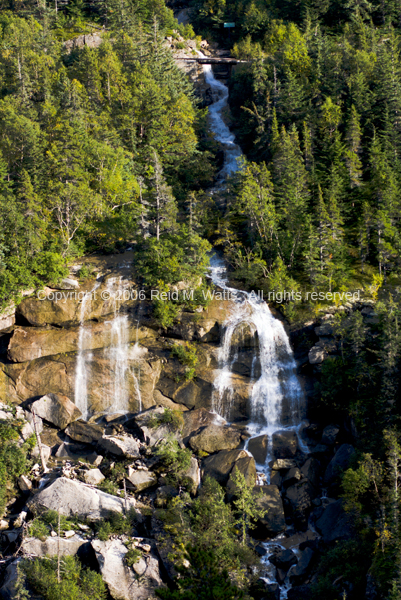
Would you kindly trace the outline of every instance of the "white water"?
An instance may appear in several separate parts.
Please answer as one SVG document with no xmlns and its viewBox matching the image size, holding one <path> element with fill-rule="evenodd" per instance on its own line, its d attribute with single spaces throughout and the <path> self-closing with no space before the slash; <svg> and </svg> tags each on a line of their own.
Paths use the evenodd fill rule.
<svg viewBox="0 0 401 600">
<path fill-rule="evenodd" d="M 92 354 L 89 350 L 91 347 L 91 337 L 92 333 L 90 324 L 85 324 L 86 315 L 90 312 L 92 299 L 96 289 L 100 286 L 100 282 L 97 281 L 92 289 L 86 293 L 81 303 L 80 312 L 80 325 L 78 337 L 78 350 L 75 373 L 75 387 L 74 396 L 76 405 L 81 412 L 85 421 L 89 416 L 88 393 L 88 384 L 91 370 Z"/>
<path fill-rule="evenodd" d="M 233 336 L 247 324 L 249 333 L 254 335 L 255 345 L 251 367 L 249 388 L 250 420 L 248 427 L 251 438 L 264 434 L 268 434 L 269 450 L 265 465 L 257 465 L 262 472 L 258 478 L 259 484 L 270 480 L 268 464 L 272 456 L 272 437 L 274 432 L 286 428 L 295 430 L 298 434 L 301 427 L 304 408 L 304 396 L 296 374 L 296 365 L 288 337 L 282 323 L 273 316 L 267 304 L 255 294 L 236 290 L 228 286 L 228 278 L 224 261 L 215 254 L 210 261 L 210 275 L 214 284 L 229 293 L 230 299 L 234 297 L 231 313 L 223 325 L 224 331 L 218 354 L 218 370 L 214 385 L 212 405 L 214 411 L 229 420 L 236 391 L 232 369 L 238 358 L 238 349 L 233 348 Z M 203 65 L 205 77 L 212 90 L 214 102 L 209 108 L 210 123 L 216 139 L 225 146 L 225 164 L 219 175 L 220 185 L 224 185 L 225 178 L 240 168 L 241 151 L 223 118 L 228 98 L 228 88 L 214 77 L 211 65 Z M 285 536 L 281 535 L 265 544 L 268 553 L 263 560 L 266 566 L 266 582 L 275 583 L 275 568 L 266 559 Z M 284 585 L 280 586 L 282 600 L 286 598 L 291 586 L 287 575 Z M 260 362 L 260 376 L 255 380 L 256 362 Z M 299 447 L 305 452 L 309 451 L 298 435 Z"/>
</svg>

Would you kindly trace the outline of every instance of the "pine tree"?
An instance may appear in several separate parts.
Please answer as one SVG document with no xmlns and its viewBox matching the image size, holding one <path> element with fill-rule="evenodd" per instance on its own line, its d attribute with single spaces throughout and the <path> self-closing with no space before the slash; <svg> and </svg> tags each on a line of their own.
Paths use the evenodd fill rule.
<svg viewBox="0 0 401 600">
<path fill-rule="evenodd" d="M 152 207 L 149 216 L 153 223 L 154 229 L 154 234 L 159 241 L 161 234 L 165 231 L 170 231 L 175 228 L 177 208 L 172 192 L 171 188 L 167 185 L 163 176 L 163 170 L 160 159 L 154 150 L 151 157 L 151 163 L 149 171 L 149 187 L 147 195 L 148 201 L 152 203 Z"/>
<path fill-rule="evenodd" d="M 350 185 L 351 189 L 361 185 L 362 165 L 360 158 L 361 146 L 361 129 L 359 121 L 359 116 L 357 113 L 354 105 L 351 106 L 351 114 L 346 136 L 347 143 L 346 158 L 346 162 L 349 175 Z"/>
</svg>

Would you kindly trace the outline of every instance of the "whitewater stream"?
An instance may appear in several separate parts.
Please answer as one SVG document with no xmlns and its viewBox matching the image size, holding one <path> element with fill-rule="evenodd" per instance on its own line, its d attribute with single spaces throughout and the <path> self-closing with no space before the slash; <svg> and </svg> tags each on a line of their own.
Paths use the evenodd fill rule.
<svg viewBox="0 0 401 600">
<path fill-rule="evenodd" d="M 264 464 L 257 464 L 259 483 L 270 483 L 270 471 L 269 464 L 273 457 L 272 439 L 275 432 L 285 430 L 294 430 L 297 435 L 299 448 L 304 452 L 309 452 L 300 435 L 305 408 L 304 395 L 296 373 L 296 365 L 288 337 L 282 322 L 274 316 L 268 306 L 257 293 L 250 293 L 229 287 L 227 270 L 223 259 L 214 253 L 210 261 L 210 277 L 215 285 L 228 292 L 233 301 L 230 313 L 223 325 L 223 334 L 218 353 L 218 367 L 214 384 L 212 407 L 215 412 L 229 421 L 235 398 L 235 364 L 238 360 L 238 348 L 244 336 L 244 331 L 253 337 L 254 343 L 251 349 L 253 356 L 251 360 L 249 394 L 249 407 L 250 411 L 248 429 L 250 436 L 245 446 L 246 450 L 250 440 L 263 435 L 267 435 L 268 445 L 267 457 Z M 222 144 L 225 154 L 224 166 L 219 173 L 217 187 L 223 187 L 228 176 L 240 168 L 241 149 L 235 142 L 235 137 L 223 119 L 227 108 L 229 91 L 226 85 L 214 77 L 211 65 L 204 64 L 203 68 L 206 80 L 211 89 L 214 102 L 209 107 L 210 125 L 217 141 Z M 286 535 L 282 534 L 276 538 L 264 544 L 267 553 L 263 560 L 267 569 L 266 582 L 276 584 L 275 569 L 267 560 L 274 548 L 281 546 Z M 281 599 L 285 599 L 291 586 L 288 576 L 280 587 Z M 297 548 L 295 544 L 292 548 L 297 552 Z"/>
</svg>

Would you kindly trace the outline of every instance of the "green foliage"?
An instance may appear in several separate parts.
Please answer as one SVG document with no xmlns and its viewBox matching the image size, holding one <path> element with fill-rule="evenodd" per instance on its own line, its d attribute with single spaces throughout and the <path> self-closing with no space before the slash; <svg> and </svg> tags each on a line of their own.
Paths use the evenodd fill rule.
<svg viewBox="0 0 401 600">
<path fill-rule="evenodd" d="M 15 419 L 0 420 L 0 516 L 4 514 L 7 501 L 15 491 L 15 483 L 17 478 L 28 471 L 29 466 L 28 453 L 32 447 L 31 441 L 24 442 L 22 445 L 18 443 L 20 438 L 19 433 L 23 424 L 22 421 Z"/>
<path fill-rule="evenodd" d="M 183 366 L 185 367 L 184 374 L 185 379 L 188 381 L 194 378 L 196 373 L 196 367 L 198 362 L 197 351 L 196 345 L 189 342 L 185 342 L 182 344 L 174 344 L 171 351 L 172 355 L 177 357 Z"/>
<path fill-rule="evenodd" d="M 128 567 L 132 567 L 133 565 L 139 561 L 142 556 L 142 552 L 140 550 L 136 549 L 129 549 L 127 553 L 125 554 L 124 559 L 124 560 Z"/>
<path fill-rule="evenodd" d="M 171 431 L 180 431 L 184 425 L 184 421 L 183 416 L 181 411 L 165 408 L 163 413 L 155 415 L 150 419 L 148 423 L 148 427 L 154 428 L 158 427 L 162 425 L 168 425 Z"/>
<path fill-rule="evenodd" d="M 98 523 L 96 531 L 97 537 L 102 541 L 107 541 L 111 535 L 115 534 L 120 535 L 127 534 L 127 535 L 131 534 L 137 518 L 136 511 L 132 508 L 126 516 L 120 513 L 111 510 L 107 517 Z"/>
<path fill-rule="evenodd" d="M 221 569 L 219 561 L 212 550 L 206 551 L 189 545 L 186 550 L 187 554 L 187 559 L 190 563 L 190 567 L 177 567 L 180 576 L 175 579 L 177 590 L 157 589 L 157 595 L 164 600 L 239 600 L 244 597 L 244 592 L 231 583 L 228 572 Z"/>
<path fill-rule="evenodd" d="M 234 495 L 235 493 L 234 507 L 238 517 L 235 523 L 240 526 L 242 534 L 242 545 L 245 545 L 247 533 L 248 529 L 252 528 L 252 522 L 263 516 L 265 511 L 258 503 L 259 498 L 254 492 L 254 483 L 247 483 L 244 475 L 234 466 L 233 473 L 231 478 L 234 485 Z M 259 496 L 263 495 L 262 491 Z"/>
<path fill-rule="evenodd" d="M 27 581 L 32 589 L 46 600 L 106 600 L 107 596 L 106 586 L 102 579 L 101 575 L 88 569 L 83 569 L 79 561 L 76 557 L 68 556 L 61 557 L 60 580 L 60 584 L 57 580 L 57 557 L 34 558 L 29 560 L 25 559 L 21 561 L 20 568 L 25 575 Z"/>
<path fill-rule="evenodd" d="M 162 440 L 157 446 L 154 453 L 160 458 L 168 473 L 168 479 L 172 484 L 177 485 L 185 483 L 185 472 L 190 466 L 192 454 L 190 450 L 186 448 L 181 448 L 176 439 L 172 435 Z"/>
</svg>

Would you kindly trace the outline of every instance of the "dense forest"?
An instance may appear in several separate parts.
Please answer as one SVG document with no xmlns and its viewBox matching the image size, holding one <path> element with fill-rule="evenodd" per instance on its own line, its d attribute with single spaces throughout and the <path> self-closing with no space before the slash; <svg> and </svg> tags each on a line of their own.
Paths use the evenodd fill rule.
<svg viewBox="0 0 401 600">
<path fill-rule="evenodd" d="M 65 1 L 0 0 L 0 303 L 4 308 L 24 290 L 56 282 L 67 274 L 70 262 L 89 253 L 111 253 L 134 247 L 135 268 L 144 285 L 157 285 L 166 290 L 181 280 L 197 280 L 204 275 L 212 245 L 224 251 L 233 279 L 250 290 L 301 292 L 278 305 L 282 313 L 294 327 L 323 313 L 333 303 L 305 301 L 305 292 L 360 292 L 374 301 L 374 316 L 367 325 L 360 312 L 337 311 L 332 328 L 342 351 L 323 362 L 314 394 L 313 414 L 328 421 L 352 423 L 356 430 L 357 456 L 337 489 L 355 523 L 355 538 L 337 544 L 322 555 L 313 588 L 314 599 L 364 598 L 367 572 L 375 581 L 378 599 L 401 600 L 401 525 L 400 521 L 401 419 L 401 7 L 396 0 L 193 0 L 187 5 L 192 25 L 179 25 L 163 0 L 77 0 Z M 213 189 L 221 161 L 219 148 L 208 127 L 207 106 L 183 71 L 176 66 L 165 39 L 177 35 L 197 42 L 204 38 L 229 51 L 238 61 L 229 80 L 230 125 L 244 153 L 240 167 L 223 188 Z M 243 571 L 254 559 L 244 546 L 233 541 L 234 516 L 217 485 L 209 481 L 191 509 L 177 501 L 171 512 L 183 515 L 175 535 L 181 543 L 190 540 L 206 554 L 190 549 L 195 563 L 210 560 L 212 576 L 219 580 L 221 567 L 225 586 L 221 598 L 253 597 L 247 581 L 233 589 L 225 569 Z M 100 46 L 69 49 L 65 42 L 81 33 L 102 32 Z M 178 310 L 173 301 L 154 307 L 162 328 L 171 325 Z M 193 599 L 191 587 L 198 574 L 192 572 L 192 583 L 183 578 L 188 591 L 166 592 L 166 598 Z M 224 524 L 217 534 L 209 512 Z M 344 576 L 348 587 L 340 592 L 335 582 Z M 207 521 L 206 534 L 199 524 Z M 236 23 L 229 31 L 223 25 Z"/>
</svg>

